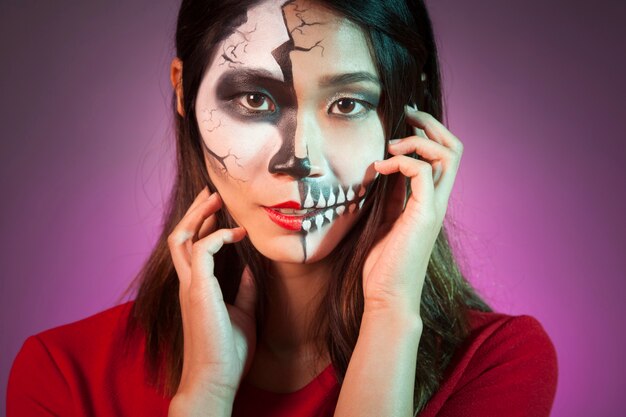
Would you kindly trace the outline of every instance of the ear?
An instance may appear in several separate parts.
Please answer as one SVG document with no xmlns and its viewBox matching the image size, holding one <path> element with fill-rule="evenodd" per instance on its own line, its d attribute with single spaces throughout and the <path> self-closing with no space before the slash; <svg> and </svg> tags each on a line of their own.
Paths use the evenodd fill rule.
<svg viewBox="0 0 626 417">
<path fill-rule="evenodd" d="M 183 64 L 181 60 L 176 56 L 172 61 L 171 65 L 170 78 L 173 87 L 175 91 L 177 98 L 177 111 L 181 117 L 184 117 L 183 97 L 182 82 L 182 74 Z"/>
</svg>

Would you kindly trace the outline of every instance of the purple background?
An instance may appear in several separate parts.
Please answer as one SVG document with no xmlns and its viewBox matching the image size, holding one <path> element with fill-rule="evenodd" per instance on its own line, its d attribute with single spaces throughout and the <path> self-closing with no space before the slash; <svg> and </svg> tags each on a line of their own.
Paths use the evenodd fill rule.
<svg viewBox="0 0 626 417">
<path fill-rule="evenodd" d="M 622 354 L 626 349 L 623 320 L 626 283 L 624 199 L 626 139 L 622 125 L 626 118 L 622 97 L 625 92 L 624 7 L 621 2 L 543 1 L 506 2 L 491 0 L 471 2 L 440 0 L 429 2 L 439 40 L 446 92 L 449 127 L 466 145 L 449 210 L 458 219 L 458 237 L 469 265 L 464 269 L 495 309 L 512 314 L 531 314 L 540 320 L 556 345 L 561 372 L 553 416 L 616 416 L 626 412 L 623 403 L 626 369 Z M 2 198 L 0 308 L 0 388 L 4 393 L 11 362 L 27 335 L 93 314 L 115 304 L 146 258 L 157 235 L 163 201 L 172 181 L 173 134 L 170 121 L 168 73 L 178 1 L 18 1 L 0 2 L 1 112 L 0 194 Z"/>
</svg>

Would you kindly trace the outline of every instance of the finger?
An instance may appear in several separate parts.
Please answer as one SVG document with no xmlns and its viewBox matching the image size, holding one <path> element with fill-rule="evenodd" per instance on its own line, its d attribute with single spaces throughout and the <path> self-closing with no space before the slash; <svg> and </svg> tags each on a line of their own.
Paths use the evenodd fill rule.
<svg viewBox="0 0 626 417">
<path fill-rule="evenodd" d="M 229 229 L 221 229 L 200 240 L 193 244 L 191 268 L 191 274 L 192 286 L 195 280 L 206 281 L 203 277 L 212 277 L 214 273 L 214 261 L 213 256 L 221 249 L 224 244 L 229 243 L 237 242 L 241 240 L 245 237 L 246 233 L 245 229 L 240 227 Z"/>
<path fill-rule="evenodd" d="M 419 155 L 430 161 L 439 160 L 451 160 L 455 155 L 451 150 L 436 142 L 427 138 L 416 136 L 411 136 L 397 140 L 393 142 L 389 141 L 388 150 L 392 155 L 409 154 L 415 152 Z"/>
<path fill-rule="evenodd" d="M 412 136 L 403 139 L 389 146 L 388 152 L 393 155 L 410 153 L 414 152 L 421 156 L 433 166 L 433 182 L 438 203 L 446 205 L 457 175 L 462 155 L 432 140 L 428 139 Z"/>
<path fill-rule="evenodd" d="M 183 217 L 172 232 L 168 237 L 168 244 L 174 265 L 179 275 L 179 279 L 188 280 L 191 260 L 191 239 L 197 232 L 197 230 L 206 217 L 211 215 L 217 211 L 221 205 L 221 201 L 218 194 L 216 193 Z"/>
<path fill-rule="evenodd" d="M 410 199 L 415 200 L 419 205 L 432 203 L 434 195 L 434 186 L 432 176 L 432 167 L 428 162 L 415 159 L 405 155 L 397 155 L 382 161 L 376 161 L 375 165 L 375 169 L 382 174 L 387 175 L 397 172 L 401 172 L 405 176 L 410 178 L 411 188 L 412 193 Z M 407 208 L 409 203 L 407 201 Z"/>
<path fill-rule="evenodd" d="M 249 266 L 246 266 L 242 274 L 241 280 L 238 292 L 235 300 L 234 305 L 240 309 L 249 316 L 254 318 L 257 299 L 257 294 L 255 281 Z"/>
<path fill-rule="evenodd" d="M 417 127 L 413 126 L 412 125 L 412 129 L 415 135 L 419 137 L 428 138 L 425 132 L 421 129 Z M 418 111 L 419 110 L 416 105 L 410 105 L 408 110 L 414 111 Z"/>
<path fill-rule="evenodd" d="M 406 119 L 409 124 L 415 127 L 423 129 L 426 133 L 427 137 L 439 143 L 457 153 L 461 154 L 463 149 L 463 143 L 454 135 L 441 123 L 429 113 L 414 110 L 407 106 L 406 109 Z"/>
<path fill-rule="evenodd" d="M 170 235 L 169 239 L 173 245 L 178 246 L 182 244 L 187 240 L 196 235 L 203 222 L 211 215 L 218 211 L 221 207 L 222 202 L 218 193 L 214 193 L 207 199 L 186 214 L 180 221 Z"/>
<path fill-rule="evenodd" d="M 390 142 L 388 148 L 389 153 L 393 155 L 399 155 L 415 153 L 431 164 L 433 168 L 433 181 L 436 188 L 441 178 L 446 171 L 453 169 L 455 173 L 460 161 L 460 155 L 456 154 L 451 150 L 436 142 L 426 138 L 415 136 L 411 136 L 399 140 L 393 143 Z"/>
<path fill-rule="evenodd" d="M 404 208 L 406 196 L 406 188 L 405 177 L 399 173 L 391 176 L 388 183 L 389 189 L 385 203 L 385 206 L 383 214 L 382 224 L 388 225 L 389 224 L 393 224 L 397 218 L 401 215 Z M 387 229 L 383 229 L 382 232 L 385 233 Z"/>
<path fill-rule="evenodd" d="M 201 344 L 213 336 L 222 334 L 224 330 L 214 326 L 222 326 L 230 321 L 219 282 L 214 275 L 214 256 L 224 244 L 239 241 L 246 235 L 245 229 L 240 227 L 232 229 L 221 229 L 200 240 L 193 245 L 191 268 L 191 278 L 187 291 L 181 291 L 181 300 L 185 310 L 183 321 L 186 316 L 194 319 L 188 322 L 189 334 L 191 338 L 197 338 L 197 343 Z"/>
<path fill-rule="evenodd" d="M 191 205 L 189 207 L 185 214 L 185 215 L 192 211 L 200 204 L 205 200 L 209 198 L 212 193 L 208 190 L 208 186 L 205 186 L 195 198 Z"/>
<path fill-rule="evenodd" d="M 216 227 L 217 221 L 215 214 L 214 213 L 207 218 L 205 220 L 198 231 L 197 240 L 199 240 L 207 236 L 211 233 L 214 232 Z"/>
<path fill-rule="evenodd" d="M 208 214 L 206 218 L 200 221 L 202 221 L 200 226 L 196 232 L 191 238 L 186 240 L 185 244 L 189 258 L 190 257 L 192 248 L 192 244 L 214 232 L 216 227 L 217 221 L 215 214 L 219 209 L 214 212 L 215 213 Z M 221 197 L 218 193 L 214 193 L 208 197 L 207 202 L 213 196 L 221 201 Z M 202 204 L 202 200 L 196 208 L 200 207 L 203 203 Z M 222 203 L 220 201 L 220 209 Z"/>
<path fill-rule="evenodd" d="M 222 206 L 222 200 L 218 193 L 214 193 L 206 200 L 205 200 L 194 209 L 186 214 L 175 227 L 170 236 L 172 243 L 177 246 L 197 235 L 202 224 L 210 216 L 216 213 Z"/>
</svg>

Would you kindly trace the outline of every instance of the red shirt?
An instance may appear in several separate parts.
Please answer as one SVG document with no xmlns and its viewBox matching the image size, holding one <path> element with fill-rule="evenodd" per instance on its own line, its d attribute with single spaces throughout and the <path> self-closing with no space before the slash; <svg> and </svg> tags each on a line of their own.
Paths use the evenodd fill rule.
<svg viewBox="0 0 626 417">
<path fill-rule="evenodd" d="M 144 379 L 144 340 L 140 338 L 127 355 L 121 355 L 122 333 L 132 302 L 128 302 L 79 321 L 48 330 L 28 338 L 15 359 L 9 378 L 7 401 L 7 417 L 69 416 L 148 416 L 152 417 L 167 416 L 170 398 L 163 397 Z M 548 416 L 554 399 L 557 380 L 557 361 L 554 346 L 539 322 L 531 316 L 518 316 L 472 311 L 470 318 L 472 332 L 453 359 L 439 389 L 432 397 L 420 417 L 504 416 L 509 417 L 521 416 L 528 417 Z M 309 384 L 296 392 L 283 394 L 272 393 L 242 382 L 233 405 L 233 416 L 278 417 L 333 416 L 340 389 L 331 364 Z"/>
</svg>

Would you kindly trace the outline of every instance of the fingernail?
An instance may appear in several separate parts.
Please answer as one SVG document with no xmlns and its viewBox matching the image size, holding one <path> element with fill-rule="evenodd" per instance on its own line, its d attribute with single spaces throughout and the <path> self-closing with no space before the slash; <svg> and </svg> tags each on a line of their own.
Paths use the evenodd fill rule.
<svg viewBox="0 0 626 417">
<path fill-rule="evenodd" d="M 392 139 L 391 141 L 390 139 L 388 143 L 391 145 L 393 145 L 400 142 L 403 139 Z"/>
<path fill-rule="evenodd" d="M 412 104 L 414 105 L 406 105 L 405 108 L 408 112 L 415 113 L 417 113 L 418 109 L 416 105 Z"/>
</svg>

